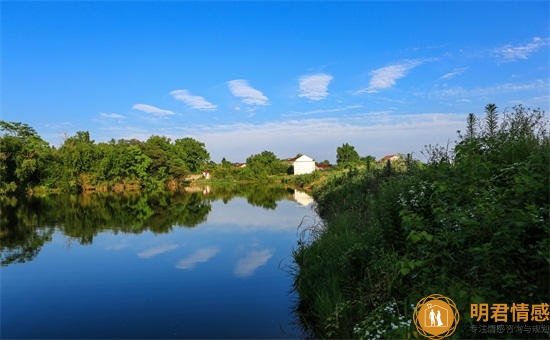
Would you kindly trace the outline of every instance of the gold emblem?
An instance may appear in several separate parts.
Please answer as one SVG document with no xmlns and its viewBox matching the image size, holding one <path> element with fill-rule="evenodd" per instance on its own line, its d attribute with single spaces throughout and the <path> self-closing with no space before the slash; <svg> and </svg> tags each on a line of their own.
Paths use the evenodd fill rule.
<svg viewBox="0 0 550 340">
<path fill-rule="evenodd" d="M 433 294 L 421 299 L 417 304 L 413 316 L 413 320 L 419 333 L 425 337 L 436 340 L 442 339 L 449 336 L 454 333 L 459 321 L 459 313 L 455 303 L 449 298 L 439 294 Z"/>
</svg>

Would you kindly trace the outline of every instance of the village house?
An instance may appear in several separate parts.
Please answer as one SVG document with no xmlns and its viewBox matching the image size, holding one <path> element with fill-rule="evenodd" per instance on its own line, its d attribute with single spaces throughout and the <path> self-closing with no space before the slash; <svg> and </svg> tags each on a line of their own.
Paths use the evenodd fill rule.
<svg viewBox="0 0 550 340">
<path fill-rule="evenodd" d="M 316 170 L 320 170 L 322 171 L 331 169 L 333 167 L 329 164 L 321 163 L 317 163 L 315 164 Z"/>
<path fill-rule="evenodd" d="M 388 155 L 386 156 L 385 156 L 379 160 L 378 159 L 378 163 L 383 164 L 387 163 L 388 159 L 391 162 L 395 161 L 401 158 L 400 157 L 399 155 Z"/>
<path fill-rule="evenodd" d="M 294 169 L 294 175 L 307 174 L 311 173 L 316 170 L 315 162 L 313 159 L 305 155 L 302 155 L 302 156 L 290 159 L 289 160 L 289 161 L 292 165 Z"/>
</svg>

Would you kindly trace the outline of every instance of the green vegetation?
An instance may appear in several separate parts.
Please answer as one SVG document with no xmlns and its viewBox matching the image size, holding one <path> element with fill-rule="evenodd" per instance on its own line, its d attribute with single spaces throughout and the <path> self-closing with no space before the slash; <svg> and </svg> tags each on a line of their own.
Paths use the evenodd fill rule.
<svg viewBox="0 0 550 340">
<path fill-rule="evenodd" d="M 235 164 L 223 159 L 220 165 L 211 162 L 209 153 L 203 143 L 188 137 L 172 141 L 167 137 L 154 135 L 144 142 L 135 139 L 129 140 L 121 139 L 117 141 L 113 139 L 106 143 L 95 143 L 87 132 L 79 131 L 73 136 L 66 136 L 62 145 L 58 148 L 52 147 L 39 136 L 34 129 L 23 123 L 11 123 L 0 121 L 0 130 L 4 131 L 0 139 L 0 196 L 21 192 L 41 193 L 54 192 L 76 193 L 86 191 L 115 191 L 119 192 L 142 190 L 149 191 L 177 190 L 190 183 L 190 175 L 201 174 L 203 170 L 208 170 L 215 181 L 275 182 L 289 173 L 290 163 L 279 159 L 271 151 L 265 151 L 247 158 L 245 167 L 239 168 Z"/>
<path fill-rule="evenodd" d="M 337 148 L 337 155 L 336 160 L 338 165 L 344 167 L 357 164 L 360 160 L 360 157 L 354 146 L 350 146 L 347 142 L 340 147 Z"/>
<path fill-rule="evenodd" d="M 426 158 L 425 164 L 411 161 L 410 156 L 398 167 L 389 162 L 382 168 L 353 169 L 339 176 L 334 176 L 314 192 L 318 212 L 323 220 L 302 228 L 302 238 L 293 254 L 295 261 L 295 288 L 300 298 L 296 309 L 305 328 L 320 338 L 418 338 L 415 327 L 410 324 L 412 309 L 421 298 L 436 293 L 451 297 L 460 309 L 461 321 L 454 335 L 457 339 L 499 335 L 474 333 L 469 329 L 473 321 L 469 316 L 471 303 L 540 303 L 549 301 L 550 235 L 549 213 L 550 209 L 550 142 L 543 112 L 518 106 L 498 117 L 496 105 L 487 105 L 484 118 L 468 115 L 466 134 L 458 134 L 459 141 L 452 147 L 427 146 L 423 153 Z"/>
<path fill-rule="evenodd" d="M 118 192 L 139 191 L 152 192 L 168 190 L 176 191 L 198 180 L 202 180 L 202 171 L 208 171 L 208 180 L 216 182 L 243 182 L 280 183 L 306 188 L 322 184 L 328 175 L 325 170 L 320 174 L 316 172 L 306 175 L 294 176 L 292 162 L 287 159 L 279 159 L 273 152 L 265 150 L 260 153 L 249 156 L 243 164 L 234 163 L 223 158 L 220 164 L 213 163 L 204 143 L 188 137 L 174 140 L 164 136 L 153 135 L 144 142 L 135 139 L 127 140 L 123 139 L 97 143 L 91 139 L 89 132 L 79 131 L 73 136 L 65 136 L 63 144 L 58 148 L 51 146 L 39 136 L 33 128 L 24 123 L 0 121 L 0 129 L 3 133 L 0 137 L 0 196 L 27 192 L 33 194 L 64 193 L 76 193 L 90 191 L 113 191 Z M 328 166 L 328 172 L 333 169 L 347 171 L 351 168 L 376 168 L 377 164 L 373 156 L 360 157 L 354 147 L 346 143 L 337 149 L 338 165 L 331 168 L 328 159 L 320 163 Z"/>
<path fill-rule="evenodd" d="M 0 194 L 4 195 L 18 191 L 41 191 L 56 190 L 66 192 L 73 192 L 94 190 L 105 191 L 109 190 L 120 191 L 134 190 L 142 188 L 152 190 L 165 187 L 168 183 L 175 187 L 182 184 L 188 174 L 200 171 L 209 160 L 209 155 L 204 144 L 190 138 L 177 139 L 172 143 L 168 137 L 152 136 L 145 142 L 134 140 L 112 140 L 107 143 L 96 143 L 90 139 L 89 133 L 80 131 L 73 136 L 67 136 L 59 149 L 50 146 L 38 135 L 34 129 L 25 124 L 0 121 L 0 129 L 5 132 L 0 138 L 0 177 L 3 181 L 0 185 Z"/>
</svg>

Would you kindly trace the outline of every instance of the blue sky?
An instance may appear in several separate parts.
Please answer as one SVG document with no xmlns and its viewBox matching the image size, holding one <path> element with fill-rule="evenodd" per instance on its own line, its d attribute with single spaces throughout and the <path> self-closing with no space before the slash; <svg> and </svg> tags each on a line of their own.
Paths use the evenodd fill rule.
<svg viewBox="0 0 550 340">
<path fill-rule="evenodd" d="M 421 159 L 420 152 L 425 144 L 445 144 L 456 139 L 456 131 L 464 128 L 467 114 L 471 112 L 481 115 L 486 104 L 495 103 L 501 112 L 518 104 L 547 111 L 549 106 L 549 1 L 501 1 L 275 2 L 174 2 L 108 2 L 33 2 L 1 1 L 1 120 L 26 122 L 52 145 L 60 146 L 63 135 L 87 130 L 96 142 L 125 138 L 145 140 L 152 135 L 164 135 L 173 139 L 191 137 L 205 143 L 213 161 L 219 162 L 222 157 L 240 163 L 251 155 L 268 149 L 282 159 L 302 153 L 321 161 L 325 159 L 335 162 L 337 147 L 345 143 L 353 145 L 360 154 L 381 157 L 387 154 L 413 152 Z"/>
</svg>

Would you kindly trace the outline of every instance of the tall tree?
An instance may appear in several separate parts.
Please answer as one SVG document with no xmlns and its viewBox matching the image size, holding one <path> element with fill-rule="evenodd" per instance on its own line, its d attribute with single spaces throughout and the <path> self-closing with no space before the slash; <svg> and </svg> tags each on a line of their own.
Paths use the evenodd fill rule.
<svg viewBox="0 0 550 340">
<path fill-rule="evenodd" d="M 187 137 L 185 138 L 175 140 L 175 155 L 182 160 L 184 165 L 192 172 L 196 172 L 200 171 L 203 166 L 208 163 L 210 159 L 210 155 L 207 150 L 204 143 L 198 141 L 192 138 Z"/>
<path fill-rule="evenodd" d="M 359 162 L 360 161 L 360 157 L 354 146 L 350 146 L 347 142 L 340 147 L 338 147 L 336 151 L 337 151 L 336 160 L 338 165 L 346 166 L 355 164 Z"/>
<path fill-rule="evenodd" d="M 144 154 L 149 157 L 152 161 L 150 168 L 150 173 L 159 179 L 164 179 L 167 173 L 168 169 L 168 163 L 171 156 L 173 156 L 173 147 L 170 142 L 170 138 L 163 136 L 153 135 L 144 143 L 140 145 Z"/>
<path fill-rule="evenodd" d="M 467 118 L 467 132 L 465 138 L 467 139 L 471 139 L 476 137 L 477 135 L 477 117 L 472 113 L 470 113 Z"/>
<path fill-rule="evenodd" d="M 0 179 L 2 183 L 0 186 L 0 191 L 8 192 L 13 191 L 18 187 L 23 190 L 29 185 L 38 184 L 46 171 L 46 161 L 50 153 L 50 149 L 48 143 L 41 139 L 34 129 L 26 124 L 15 122 L 10 122 L 0 121 L 0 128 L 4 133 L 0 138 Z"/>
<path fill-rule="evenodd" d="M 485 108 L 485 115 L 484 120 L 486 128 L 486 132 L 487 136 L 491 138 L 494 137 L 497 131 L 498 127 L 498 119 L 497 106 L 494 104 L 488 104 Z"/>
</svg>

